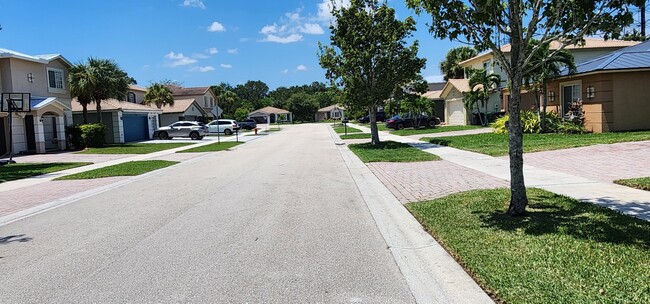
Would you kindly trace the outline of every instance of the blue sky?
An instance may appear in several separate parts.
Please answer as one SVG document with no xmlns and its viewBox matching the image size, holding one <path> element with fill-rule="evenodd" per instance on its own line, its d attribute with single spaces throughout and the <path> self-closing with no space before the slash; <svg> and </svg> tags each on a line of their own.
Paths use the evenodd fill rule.
<svg viewBox="0 0 650 304">
<path fill-rule="evenodd" d="M 203 86 L 226 82 L 236 85 L 251 80 L 262 80 L 273 89 L 277 87 L 306 84 L 316 81 L 325 81 L 324 72 L 317 63 L 318 42 L 329 43 L 327 0 L 240 1 L 218 0 L 126 0 L 95 1 L 75 0 L 37 0 L 33 1 L 15 0 L 0 0 L 1 17 L 0 46 L 31 55 L 59 53 L 72 62 L 80 62 L 90 56 L 113 59 L 142 86 L 164 79 L 180 81 L 186 86 Z M 420 56 L 427 59 L 427 68 L 421 73 L 430 80 L 441 79 L 438 66 L 447 51 L 457 44 L 432 38 L 424 25 L 431 17 L 427 15 L 417 16 L 405 6 L 404 1 L 392 0 L 388 4 L 395 8 L 400 19 L 413 14 L 419 24 L 414 38 L 420 40 Z"/>
</svg>

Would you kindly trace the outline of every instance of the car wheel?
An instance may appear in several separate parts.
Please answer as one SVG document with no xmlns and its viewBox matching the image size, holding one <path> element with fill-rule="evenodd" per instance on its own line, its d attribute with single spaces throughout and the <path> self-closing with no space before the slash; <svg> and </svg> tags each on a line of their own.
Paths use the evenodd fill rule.
<svg viewBox="0 0 650 304">
<path fill-rule="evenodd" d="M 228 129 L 227 128 L 224 132 L 225 135 L 231 135 L 233 133 L 232 130 Z"/>
<path fill-rule="evenodd" d="M 196 140 L 200 139 L 200 136 L 198 132 L 192 132 L 190 133 L 190 137 L 192 140 Z"/>
<path fill-rule="evenodd" d="M 205 137 L 203 136 L 201 136 L 197 139 L 200 140 L 201 140 Z"/>
<path fill-rule="evenodd" d="M 396 125 L 397 130 L 403 130 L 404 128 L 404 124 L 401 123 Z"/>
<path fill-rule="evenodd" d="M 167 132 L 160 132 L 158 135 L 158 137 L 159 139 L 164 140 L 170 139 Z"/>
<path fill-rule="evenodd" d="M 434 128 L 436 124 L 435 120 L 430 120 L 428 125 L 430 126 L 428 127 Z"/>
</svg>

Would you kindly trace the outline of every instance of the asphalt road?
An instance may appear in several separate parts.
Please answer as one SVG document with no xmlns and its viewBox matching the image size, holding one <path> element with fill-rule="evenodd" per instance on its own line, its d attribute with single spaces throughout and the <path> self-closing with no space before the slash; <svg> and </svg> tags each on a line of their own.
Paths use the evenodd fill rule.
<svg viewBox="0 0 650 304">
<path fill-rule="evenodd" d="M 287 127 L 282 131 L 242 145 L 235 151 L 215 153 L 199 160 L 174 166 L 146 179 L 0 227 L 0 303 L 7 303 L 334 303 L 410 303 L 414 301 L 406 283 L 376 226 L 328 132 L 327 126 L 314 124 Z"/>
</svg>

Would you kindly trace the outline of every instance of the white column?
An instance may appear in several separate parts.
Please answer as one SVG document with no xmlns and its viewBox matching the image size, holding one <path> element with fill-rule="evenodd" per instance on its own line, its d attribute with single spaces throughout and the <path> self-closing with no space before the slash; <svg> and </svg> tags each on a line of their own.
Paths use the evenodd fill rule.
<svg viewBox="0 0 650 304">
<path fill-rule="evenodd" d="M 57 133 L 58 145 L 60 150 L 64 150 L 66 149 L 66 145 L 65 124 L 65 120 L 66 120 L 64 116 L 59 116 L 57 117 L 56 118 L 56 125 Z"/>
<path fill-rule="evenodd" d="M 16 154 L 22 151 L 27 151 L 26 136 L 26 131 L 25 127 L 24 118 L 16 114 L 12 114 L 12 126 L 11 126 L 12 137 L 13 153 Z"/>
<path fill-rule="evenodd" d="M 46 152 L 45 143 L 44 128 L 43 123 L 41 120 L 44 118 L 41 116 L 34 116 L 34 128 L 35 136 L 36 152 L 39 153 L 44 153 Z"/>
<path fill-rule="evenodd" d="M 117 111 L 117 115 L 112 115 L 113 118 L 117 120 L 113 122 L 114 127 L 116 127 L 114 131 L 115 141 L 117 143 L 123 143 L 125 142 L 124 135 L 124 131 L 123 118 L 122 111 Z"/>
</svg>

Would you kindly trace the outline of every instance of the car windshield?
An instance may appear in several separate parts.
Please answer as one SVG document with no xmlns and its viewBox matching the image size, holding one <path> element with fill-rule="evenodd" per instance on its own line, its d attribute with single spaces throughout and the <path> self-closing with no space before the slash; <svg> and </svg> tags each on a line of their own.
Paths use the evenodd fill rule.
<svg viewBox="0 0 650 304">
<path fill-rule="evenodd" d="M 399 119 L 402 117 L 398 114 L 399 115 L 396 115 L 390 118 L 394 120 Z"/>
</svg>

